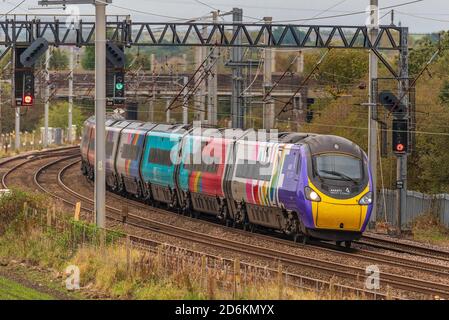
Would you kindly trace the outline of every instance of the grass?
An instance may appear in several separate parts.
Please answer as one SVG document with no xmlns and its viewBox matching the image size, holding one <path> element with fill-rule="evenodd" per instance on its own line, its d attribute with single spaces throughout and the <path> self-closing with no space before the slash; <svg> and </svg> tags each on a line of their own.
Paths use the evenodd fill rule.
<svg viewBox="0 0 449 320">
<path fill-rule="evenodd" d="M 47 227 L 47 213 L 48 199 L 39 195 L 13 190 L 10 196 L 0 198 L 0 260 L 9 261 L 14 260 L 26 265 L 49 270 L 56 270 L 61 276 L 53 283 L 58 283 L 64 289 L 64 271 L 67 266 L 74 265 L 80 269 L 80 286 L 85 295 L 80 298 L 145 299 L 280 299 L 331 299 L 354 298 L 325 292 L 319 294 L 281 285 L 277 279 L 257 279 L 256 273 L 247 273 L 252 280 L 240 284 L 237 288 L 233 273 L 224 273 L 217 267 L 207 267 L 200 256 L 192 262 L 190 254 L 183 252 L 172 252 L 161 247 L 152 251 L 138 249 L 128 245 L 121 232 L 107 232 L 106 235 L 94 226 L 81 222 L 74 222 L 67 215 L 60 212 L 56 213 L 57 218 L 52 227 Z M 2 290 L 2 295 L 14 297 L 26 296 L 40 298 L 4 279 L 4 288 L 17 288 L 13 290 Z M 27 213 L 22 212 L 24 207 L 28 208 Z"/>
<path fill-rule="evenodd" d="M 434 215 L 430 214 L 426 214 L 417 218 L 414 222 L 412 227 L 412 231 L 413 239 L 417 241 L 429 243 L 439 245 L 449 245 L 449 229 L 440 223 L 439 219 Z"/>
<path fill-rule="evenodd" d="M 0 276 L 0 300 L 51 300 L 55 298 L 45 293 L 40 292 L 34 289 L 24 286 L 19 283 Z"/>
</svg>

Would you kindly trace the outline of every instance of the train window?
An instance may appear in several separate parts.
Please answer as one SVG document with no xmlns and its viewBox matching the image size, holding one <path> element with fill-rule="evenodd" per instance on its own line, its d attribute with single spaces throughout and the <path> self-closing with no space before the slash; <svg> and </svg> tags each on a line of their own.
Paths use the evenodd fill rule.
<svg viewBox="0 0 449 320">
<path fill-rule="evenodd" d="M 202 163 L 190 163 L 194 161 L 192 160 L 191 159 L 189 163 L 184 163 L 184 169 L 191 171 L 205 172 L 210 173 L 216 173 L 218 169 L 218 164 L 214 163 L 210 164 L 207 164 L 202 161 L 200 162 Z"/>
<path fill-rule="evenodd" d="M 106 141 L 106 144 L 105 148 L 106 156 L 109 157 L 111 156 L 113 152 L 114 142 L 112 141 Z"/>
<path fill-rule="evenodd" d="M 298 175 L 300 171 L 301 165 L 301 156 L 300 152 L 298 152 L 296 158 L 296 174 Z"/>
<path fill-rule="evenodd" d="M 188 170 L 192 172 L 194 171 L 201 172 L 212 173 L 216 173 L 218 170 L 218 164 L 212 159 L 211 158 L 209 162 L 213 162 L 211 163 L 205 163 L 202 159 L 206 156 L 210 158 L 210 156 L 208 155 L 203 155 L 203 151 L 206 146 L 207 146 L 208 142 L 202 140 L 201 145 L 201 152 L 198 156 L 197 154 L 195 157 L 193 153 L 189 153 L 185 160 L 183 165 L 184 169 Z M 199 163 L 194 163 L 196 162 L 201 162 Z"/>
<path fill-rule="evenodd" d="M 259 161 L 250 161 L 246 159 L 244 160 L 239 160 L 236 170 L 236 177 L 248 179 L 253 179 L 258 180 L 269 181 L 271 178 L 272 167 L 272 163 L 263 163 Z"/>
<path fill-rule="evenodd" d="M 323 154 L 314 157 L 315 167 L 316 172 L 320 177 L 329 179 L 338 180 L 361 180 L 363 175 L 362 161 L 359 159 L 351 156 L 332 154 Z"/>
<path fill-rule="evenodd" d="M 136 145 L 126 144 L 124 144 L 122 150 L 122 157 L 123 159 L 132 160 L 137 160 L 140 150 L 140 146 Z"/>
<path fill-rule="evenodd" d="M 151 148 L 149 154 L 148 158 L 148 162 L 151 163 L 161 165 L 170 166 L 172 165 L 171 154 L 171 150 L 167 150 L 156 148 Z"/>
</svg>

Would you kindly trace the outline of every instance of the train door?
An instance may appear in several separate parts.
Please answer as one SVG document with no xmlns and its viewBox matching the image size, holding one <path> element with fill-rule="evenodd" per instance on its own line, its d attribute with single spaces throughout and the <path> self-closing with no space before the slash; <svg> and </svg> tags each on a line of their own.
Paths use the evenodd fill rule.
<svg viewBox="0 0 449 320">
<path fill-rule="evenodd" d="M 296 195 L 300 181 L 300 167 L 301 155 L 299 146 L 295 145 L 286 145 L 283 149 L 279 158 L 280 162 L 278 168 L 279 180 L 277 192 L 279 204 L 288 210 L 296 211 Z"/>
</svg>

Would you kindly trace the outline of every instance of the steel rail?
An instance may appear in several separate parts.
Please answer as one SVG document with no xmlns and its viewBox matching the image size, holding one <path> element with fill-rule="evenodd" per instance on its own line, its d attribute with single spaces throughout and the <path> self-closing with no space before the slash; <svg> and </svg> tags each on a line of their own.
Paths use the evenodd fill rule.
<svg viewBox="0 0 449 320">
<path fill-rule="evenodd" d="M 132 221 L 127 220 L 125 224 L 142 229 L 153 231 L 170 236 L 189 241 L 195 240 L 195 242 L 211 246 L 210 239 L 205 240 L 201 239 L 192 239 L 190 231 L 179 229 L 183 232 L 176 234 L 170 229 L 172 226 L 163 224 L 159 225 L 154 223 L 155 221 L 134 215 L 130 215 Z M 45 193 L 74 207 L 77 202 L 73 202 L 49 190 L 39 182 L 39 176 L 49 168 L 59 163 L 72 159 L 74 156 L 69 156 L 51 162 L 43 166 L 36 171 L 34 177 L 35 184 Z M 78 199 L 86 202 L 92 204 L 93 200 L 78 193 L 67 186 L 62 180 L 63 173 L 70 167 L 79 162 L 78 160 L 74 162 L 70 163 L 61 169 L 58 174 L 58 184 L 65 192 Z M 377 299 L 383 299 L 387 298 L 387 295 L 374 291 L 371 291 L 360 288 L 344 286 L 347 289 L 352 289 L 353 291 L 362 293 L 373 297 Z M 107 212 L 117 216 L 117 218 L 110 215 L 106 218 L 121 222 L 121 211 L 108 205 L 107 208 Z M 154 241 L 133 235 L 129 235 L 131 240 L 138 242 L 154 242 Z M 223 244 L 212 244 L 213 246 L 235 251 L 241 253 L 243 249 L 235 249 Z M 273 260 L 273 256 L 269 254 L 264 254 L 263 257 Z M 82 206 L 82 209 L 93 213 L 93 209 Z M 311 268 L 316 269 L 316 267 L 309 263 L 309 264 L 304 263 L 302 264 Z M 335 274 L 331 268 L 326 269 L 329 273 Z M 248 250 L 243 252 L 244 254 L 251 254 Z M 349 273 L 341 273 L 348 277 Z"/>
<path fill-rule="evenodd" d="M 298 256 L 277 250 L 261 247 L 254 245 L 221 238 L 194 231 L 186 230 L 182 228 L 137 215 L 128 213 L 126 224 L 141 228 L 144 227 L 170 236 L 174 236 L 189 241 L 194 241 L 205 245 L 212 246 L 222 249 L 235 251 L 247 256 L 247 255 L 272 260 L 273 258 L 285 264 L 309 268 L 311 270 L 319 271 L 333 275 L 337 275 L 357 281 L 365 277 L 365 269 L 360 267 L 350 266 L 341 263 L 326 261 L 311 257 L 304 257 Z M 437 295 L 449 298 L 449 285 L 383 272 L 381 275 L 382 281 L 386 284 L 398 289 L 426 294 L 432 296 Z M 63 189 L 74 196 L 87 202 L 92 204 L 93 200 L 69 188 L 62 180 L 62 175 L 73 163 L 63 168 L 58 175 L 58 182 Z M 121 217 L 121 210 L 107 205 L 107 210 Z M 154 211 L 161 212 L 167 212 L 162 210 L 153 207 L 146 207 Z M 121 200 L 130 203 L 128 199 L 121 198 Z"/>
</svg>

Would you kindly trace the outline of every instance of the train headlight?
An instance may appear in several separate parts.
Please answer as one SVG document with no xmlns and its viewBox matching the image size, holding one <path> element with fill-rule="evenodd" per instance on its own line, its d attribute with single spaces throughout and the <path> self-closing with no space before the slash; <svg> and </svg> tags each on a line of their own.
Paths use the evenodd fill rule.
<svg viewBox="0 0 449 320">
<path fill-rule="evenodd" d="M 305 189 L 305 195 L 306 199 L 307 199 L 311 201 L 317 202 L 321 201 L 321 199 L 317 192 L 316 192 L 312 189 L 311 188 L 306 186 Z"/>
<path fill-rule="evenodd" d="M 373 194 L 371 191 L 367 193 L 359 200 L 359 204 L 362 205 L 368 205 L 372 203 L 373 199 Z"/>
</svg>

